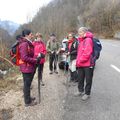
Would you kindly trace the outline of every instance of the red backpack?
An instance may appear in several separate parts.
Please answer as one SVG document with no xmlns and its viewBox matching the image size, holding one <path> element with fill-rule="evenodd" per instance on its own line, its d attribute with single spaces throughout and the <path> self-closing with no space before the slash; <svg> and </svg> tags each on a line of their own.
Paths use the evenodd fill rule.
<svg viewBox="0 0 120 120">
<path fill-rule="evenodd" d="M 19 42 L 16 42 L 16 43 L 12 45 L 10 52 L 10 59 L 13 64 L 17 66 L 20 66 L 18 65 L 25 63 L 20 59 L 19 48 Z"/>
</svg>

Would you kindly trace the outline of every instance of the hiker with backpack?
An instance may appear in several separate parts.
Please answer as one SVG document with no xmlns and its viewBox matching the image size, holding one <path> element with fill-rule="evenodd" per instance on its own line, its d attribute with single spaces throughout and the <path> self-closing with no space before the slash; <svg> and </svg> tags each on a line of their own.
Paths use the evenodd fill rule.
<svg viewBox="0 0 120 120">
<path fill-rule="evenodd" d="M 67 50 L 66 48 L 67 52 L 67 54 L 70 58 L 69 64 L 70 76 L 70 81 L 73 82 L 78 82 L 78 75 L 76 67 L 76 61 L 77 53 L 78 45 L 78 41 L 75 37 L 74 32 L 73 34 L 72 32 L 68 34 L 68 35 Z"/>
<path fill-rule="evenodd" d="M 39 55 L 40 54 L 44 55 L 45 57 L 46 53 L 46 47 L 44 41 L 43 43 L 42 34 L 40 33 L 36 33 L 36 37 L 35 41 L 32 42 L 34 43 L 32 43 L 34 47 L 34 56 L 36 59 Z M 38 66 L 38 77 L 41 81 L 41 85 L 44 86 L 44 84 L 42 78 L 43 71 L 45 60 L 45 58 L 42 58 L 39 63 L 36 67 L 37 68 Z"/>
<path fill-rule="evenodd" d="M 34 46 L 33 46 L 31 41 L 33 37 L 33 35 L 31 31 L 32 30 L 24 29 L 22 32 L 22 37 L 23 38 L 19 39 L 19 59 L 20 57 L 19 62 L 20 70 L 22 73 L 24 85 L 23 87 L 24 99 L 25 105 L 26 107 L 35 105 L 38 103 L 36 102 L 35 101 L 35 97 L 31 97 L 31 93 L 30 89 L 34 74 L 35 70 L 35 66 L 38 62 L 39 64 L 39 62 L 41 58 L 41 56 L 36 58 L 34 58 Z"/>
<path fill-rule="evenodd" d="M 76 65 L 78 69 L 78 92 L 74 94 L 76 95 L 74 96 L 82 96 L 82 100 L 87 100 L 90 96 L 91 92 L 92 82 L 94 67 L 95 63 L 93 55 L 93 34 L 91 32 L 90 33 L 86 27 L 82 27 L 78 29 L 79 38 L 77 39 L 81 42 L 80 43 L 78 47 L 78 52 L 77 56 Z M 86 82 L 86 84 L 83 83 Z"/>
<path fill-rule="evenodd" d="M 46 45 L 47 49 L 47 51 L 49 55 L 49 64 L 50 74 L 53 74 L 54 71 L 57 75 L 58 74 L 57 67 L 58 56 L 59 50 L 59 44 L 56 39 L 56 37 L 54 33 L 52 33 L 51 35 L 50 33 L 50 38 L 47 43 L 47 47 Z"/>
</svg>

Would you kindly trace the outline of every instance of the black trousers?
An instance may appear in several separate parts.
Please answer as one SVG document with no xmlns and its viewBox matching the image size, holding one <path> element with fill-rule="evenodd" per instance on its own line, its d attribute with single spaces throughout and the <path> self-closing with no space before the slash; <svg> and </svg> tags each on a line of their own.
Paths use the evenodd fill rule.
<svg viewBox="0 0 120 120">
<path fill-rule="evenodd" d="M 50 54 L 49 57 L 49 67 L 50 71 L 53 71 L 53 69 L 56 70 L 57 69 L 57 65 L 58 55 L 54 54 Z"/>
<path fill-rule="evenodd" d="M 85 94 L 90 95 L 91 91 L 92 81 L 94 68 L 84 67 L 82 68 L 78 68 L 78 88 L 79 92 L 84 92 L 85 90 Z M 85 80 L 86 82 L 85 86 L 84 87 Z"/>
<path fill-rule="evenodd" d="M 33 79 L 34 73 L 22 73 L 23 77 L 24 86 L 23 86 L 24 100 L 25 104 L 27 104 L 31 103 L 31 99 L 30 90 L 31 84 Z"/>
</svg>

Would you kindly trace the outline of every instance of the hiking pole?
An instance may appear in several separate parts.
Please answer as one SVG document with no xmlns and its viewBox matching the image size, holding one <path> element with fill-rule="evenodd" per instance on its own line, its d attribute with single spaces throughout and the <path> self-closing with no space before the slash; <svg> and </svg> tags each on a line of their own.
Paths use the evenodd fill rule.
<svg viewBox="0 0 120 120">
<path fill-rule="evenodd" d="M 67 54 L 65 58 L 64 70 L 64 76 L 67 72 Z"/>
<path fill-rule="evenodd" d="M 54 64 L 56 67 L 56 71 L 57 69 L 57 56 L 55 51 L 55 59 Z"/>
<path fill-rule="evenodd" d="M 67 72 L 67 56 L 68 58 L 67 54 L 65 58 L 64 71 L 64 76 L 66 76 Z M 67 85 L 67 81 L 69 80 L 66 80 L 65 84 Z"/>
<path fill-rule="evenodd" d="M 38 64 L 38 96 L 39 100 L 38 98 L 40 104 L 41 101 L 41 88 L 42 76 L 42 70 L 40 62 L 41 58 L 42 58 L 46 57 L 42 54 L 39 56 L 41 56 Z"/>
<path fill-rule="evenodd" d="M 41 99 L 41 91 L 40 88 L 41 90 L 40 84 L 41 80 L 40 79 L 40 75 L 38 71 L 38 100 L 40 105 Z"/>
</svg>

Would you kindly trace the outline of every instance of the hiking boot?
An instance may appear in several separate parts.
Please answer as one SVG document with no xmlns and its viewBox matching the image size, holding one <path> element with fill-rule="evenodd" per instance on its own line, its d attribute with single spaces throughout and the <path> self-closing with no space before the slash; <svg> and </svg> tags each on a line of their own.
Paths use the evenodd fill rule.
<svg viewBox="0 0 120 120">
<path fill-rule="evenodd" d="M 75 93 L 74 96 L 76 97 L 84 95 L 84 92 L 79 92 L 79 91 Z"/>
<path fill-rule="evenodd" d="M 70 82 L 74 82 L 74 80 L 70 78 L 69 81 Z"/>
<path fill-rule="evenodd" d="M 78 80 L 75 79 L 74 82 L 78 83 Z"/>
<path fill-rule="evenodd" d="M 51 70 L 49 74 L 53 74 L 53 70 L 52 72 Z"/>
<path fill-rule="evenodd" d="M 78 81 L 74 79 L 75 80 L 71 80 L 70 78 L 70 82 L 77 83 Z"/>
<path fill-rule="evenodd" d="M 76 86 L 78 84 L 75 82 L 71 81 L 69 82 L 71 86 Z"/>
<path fill-rule="evenodd" d="M 53 71 L 57 74 L 58 74 L 58 71 L 57 70 Z"/>
<path fill-rule="evenodd" d="M 31 103 L 27 104 L 25 104 L 25 108 L 26 107 L 37 105 L 37 102 L 31 101 Z"/>
<path fill-rule="evenodd" d="M 34 101 L 36 98 L 35 97 L 31 97 L 31 101 Z"/>
<path fill-rule="evenodd" d="M 30 89 L 33 89 L 33 86 L 31 84 Z"/>
<path fill-rule="evenodd" d="M 85 101 L 90 98 L 90 95 L 85 94 L 82 96 L 82 100 Z"/>
<path fill-rule="evenodd" d="M 44 82 L 42 81 L 41 80 L 41 85 L 44 86 L 45 86 Z"/>
</svg>

